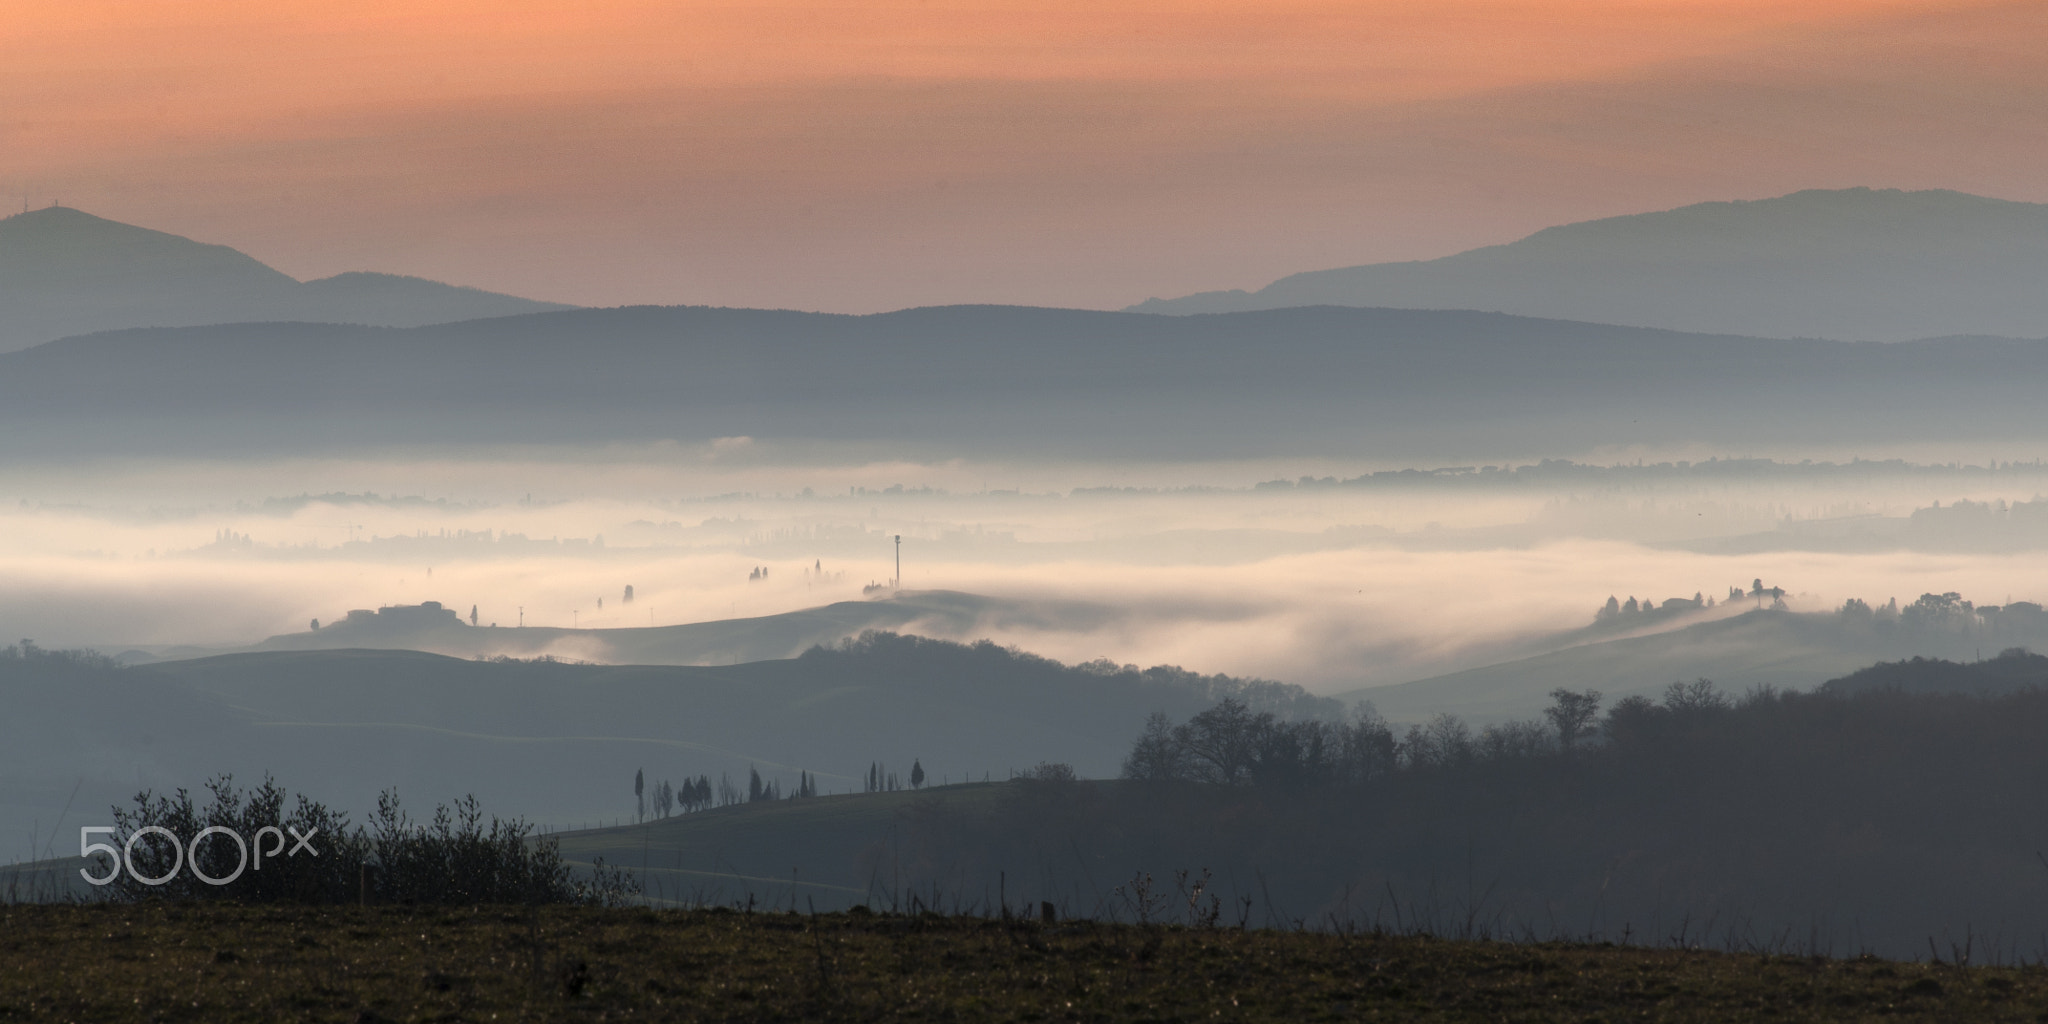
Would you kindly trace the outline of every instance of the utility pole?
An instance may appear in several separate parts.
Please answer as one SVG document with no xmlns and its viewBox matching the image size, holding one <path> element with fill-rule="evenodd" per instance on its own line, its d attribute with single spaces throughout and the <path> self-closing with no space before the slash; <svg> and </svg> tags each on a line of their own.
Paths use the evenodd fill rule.
<svg viewBox="0 0 2048 1024">
<path fill-rule="evenodd" d="M 519 606 L 518 610 L 519 614 L 519 627 L 523 629 L 523 606 Z"/>
<path fill-rule="evenodd" d="M 900 534 L 894 536 L 895 546 L 895 577 L 894 581 L 896 589 L 901 589 L 901 546 L 902 538 Z"/>
</svg>

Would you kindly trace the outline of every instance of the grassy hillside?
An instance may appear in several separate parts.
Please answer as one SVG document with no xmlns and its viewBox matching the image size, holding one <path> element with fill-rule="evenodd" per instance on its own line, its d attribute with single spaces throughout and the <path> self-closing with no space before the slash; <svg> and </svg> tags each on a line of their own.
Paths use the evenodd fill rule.
<svg viewBox="0 0 2048 1024">
<path fill-rule="evenodd" d="M 561 836 L 566 856 L 642 870 L 654 900 L 803 908 L 973 906 L 989 900 L 1050 901 L 1068 913 L 1098 917 L 1135 911 L 1130 894 L 1144 878 L 1178 908 L 1195 878 L 1232 913 L 1264 926 L 1356 920 L 1463 935 L 1476 927 L 1519 937 L 1674 938 L 1731 945 L 1797 943 L 1824 952 L 1909 956 L 1952 944 L 2043 956 L 2037 923 L 2048 910 L 2048 876 L 2036 852 L 2048 846 L 2044 755 L 2035 737 L 2048 725 L 2048 695 L 2036 690 L 1995 698 L 1890 693 L 1773 697 L 1687 710 L 1643 704 L 1617 709 L 1578 749 L 1489 750 L 1486 738 L 1425 733 L 1400 740 L 1401 765 L 1355 783 L 1013 782 L 902 793 L 754 803 L 642 825 Z"/>
<path fill-rule="evenodd" d="M 1405 937 L 849 914 L 815 915 L 495 908 L 432 912 L 390 907 L 332 910 L 152 907 L 17 907 L 0 909 L 0 1020 L 205 1021 L 674 1020 L 1294 1021 L 1328 1019 L 1475 1021 L 1715 1021 L 1779 1016 L 1803 1020 L 2034 1020 L 2048 1010 L 2048 973 L 2036 967 L 1966 967 L 1695 951 L 1443 941 Z"/>
<path fill-rule="evenodd" d="M 0 806 L 10 837 L 0 856 L 18 858 L 32 827 L 45 837 L 104 819 L 105 808 L 143 788 L 193 787 L 220 771 L 251 781 L 266 771 L 339 807 L 368 808 L 386 787 L 424 805 L 473 793 L 496 811 L 560 825 L 632 818 L 634 772 L 644 770 L 650 782 L 729 773 L 744 787 L 751 768 L 788 788 L 809 771 L 824 792 L 855 790 L 873 761 L 906 778 L 915 760 L 935 781 L 995 777 L 1048 760 L 1069 762 L 1089 777 L 1114 776 L 1130 739 L 1154 710 L 1185 717 L 1242 683 L 1169 669 L 1128 672 L 1072 667 L 987 645 L 968 646 L 885 635 L 798 658 L 708 667 L 473 661 L 408 651 L 354 650 L 239 654 L 120 669 L 39 659 L 0 659 Z M 1270 683 L 1246 692 L 1289 713 L 1328 713 L 1337 706 Z"/>
<path fill-rule="evenodd" d="M 763 910 L 968 910 L 1051 903 L 1062 918 L 1178 920 L 1209 916 L 1257 927 L 1367 926 L 1452 936 L 1492 935 L 1533 941 L 1567 938 L 1846 955 L 2040 958 L 2048 882 L 2037 852 L 2048 847 L 2048 757 L 2037 739 L 2048 724 L 2048 691 L 2030 690 L 1994 698 L 1885 692 L 1846 697 L 1827 694 L 1619 706 L 1574 747 L 1548 741 L 1494 749 L 1488 737 L 1424 729 L 1400 739 L 1394 762 L 1353 780 L 1255 771 L 1254 782 L 1021 780 L 749 802 L 633 824 L 552 833 L 571 865 L 607 864 L 635 872 L 653 906 L 725 906 Z M 1249 751 L 1266 764 L 1306 751 L 1263 732 L 1213 738 L 1212 752 Z M 27 889 L 70 881 L 78 862 L 57 856 L 18 879 Z"/>
<path fill-rule="evenodd" d="M 1554 689 L 1599 689 L 1612 700 L 1634 693 L 1660 693 L 1668 684 L 1705 677 L 1738 694 L 1756 685 L 1806 690 L 1863 668 L 1877 660 L 1918 656 L 1969 659 L 2015 645 L 2048 646 L 2048 625 L 2031 617 L 1993 627 L 1885 631 L 1835 613 L 1799 613 L 1760 609 L 1653 633 L 1586 642 L 1526 658 L 1392 686 L 1366 688 L 1336 695 L 1343 701 L 1370 700 L 1383 715 L 1398 721 L 1419 721 L 1446 711 L 1482 723 L 1537 716 Z"/>
<path fill-rule="evenodd" d="M 645 896 L 656 905 L 743 905 L 750 899 L 763 907 L 841 909 L 855 905 L 906 906 L 920 884 L 932 882 L 916 865 L 894 863 L 913 821 L 937 815 L 961 815 L 985 820 L 1001 813 L 1015 789 L 1002 782 L 953 785 L 917 791 L 848 794 L 737 805 L 652 821 L 642 825 L 557 833 L 564 859 L 584 869 L 599 860 L 632 870 L 643 884 Z M 965 896 L 956 888 L 945 896 L 956 902 Z M 927 906 L 934 901 L 928 888 L 922 892 Z"/>
</svg>

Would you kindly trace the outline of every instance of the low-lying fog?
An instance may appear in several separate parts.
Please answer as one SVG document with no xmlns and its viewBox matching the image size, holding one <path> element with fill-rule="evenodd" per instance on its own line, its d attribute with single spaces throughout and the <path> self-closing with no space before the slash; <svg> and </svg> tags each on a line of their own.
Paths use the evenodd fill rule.
<svg viewBox="0 0 2048 1024">
<path fill-rule="evenodd" d="M 764 615 L 885 594 L 900 533 L 904 588 L 1095 602 L 1118 610 L 1083 629 L 984 625 L 981 634 L 1071 662 L 1099 658 L 1281 679 L 1326 692 L 1413 679 L 1483 663 L 1520 636 L 1583 626 L 1607 597 L 1720 597 L 1759 578 L 1805 609 L 1955 590 L 1981 603 L 2048 599 L 2048 515 L 2032 517 L 2048 468 L 1988 461 L 1844 467 L 1710 463 L 1585 471 L 1473 466 L 1469 471 L 1345 482 L 1387 466 L 1334 464 L 1009 465 L 767 457 L 742 439 L 705 448 L 456 457 L 429 454 L 357 461 L 104 465 L 0 470 L 0 620 L 12 638 L 107 651 L 189 644 L 231 647 L 341 618 L 348 610 L 436 600 L 485 625 L 620 628 Z M 588 653 L 565 640 L 562 656 Z"/>
</svg>

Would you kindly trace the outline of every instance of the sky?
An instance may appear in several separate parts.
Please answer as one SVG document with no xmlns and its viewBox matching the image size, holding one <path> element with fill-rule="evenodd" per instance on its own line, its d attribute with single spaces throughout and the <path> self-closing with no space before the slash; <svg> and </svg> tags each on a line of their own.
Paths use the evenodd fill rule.
<svg viewBox="0 0 2048 1024">
<path fill-rule="evenodd" d="M 2048 201 L 2048 4 L 1894 0 L 1276 0 L 1262 4 L 1141 0 L 830 0 L 806 4 L 633 0 L 308 0 L 287 4 L 249 0 L 3 0 L 0 52 L 0 209 L 60 202 L 104 216 L 236 247 L 301 279 L 371 268 L 579 304 L 696 303 L 863 312 L 955 301 L 1110 307 L 1205 289 L 1258 286 L 1289 272 L 1388 260 L 1432 258 L 1574 220 L 1820 187 L 1951 188 L 2009 199 Z"/>
</svg>

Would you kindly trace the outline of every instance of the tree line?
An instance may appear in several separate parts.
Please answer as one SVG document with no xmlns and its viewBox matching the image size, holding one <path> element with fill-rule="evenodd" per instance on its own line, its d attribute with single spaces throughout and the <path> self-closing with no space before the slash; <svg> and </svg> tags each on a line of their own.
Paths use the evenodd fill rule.
<svg viewBox="0 0 2048 1024">
<path fill-rule="evenodd" d="M 1401 775 L 1465 770 L 1493 764 L 1576 756 L 1605 746 L 1634 744 L 1647 736 L 1709 716 L 1775 701 L 1781 695 L 1767 687 L 1734 699 L 1703 679 L 1669 685 L 1660 702 L 1638 694 L 1622 698 L 1601 717 L 1602 693 L 1556 688 L 1542 718 L 1489 725 L 1475 731 L 1461 717 L 1446 713 L 1398 732 L 1367 701 L 1347 720 L 1286 720 L 1269 711 L 1254 711 L 1242 701 L 1231 697 L 1177 725 L 1161 712 L 1151 715 L 1122 764 L 1125 779 L 1298 789 L 1372 783 Z"/>
<path fill-rule="evenodd" d="M 818 793 L 816 777 L 803 770 L 793 788 L 785 791 L 779 779 L 764 779 L 757 769 L 749 767 L 747 788 L 743 789 L 724 771 L 716 784 L 706 774 L 675 784 L 666 780 L 658 781 L 651 789 L 646 785 L 644 769 L 636 770 L 634 789 L 637 809 L 636 820 L 648 820 L 650 801 L 654 818 L 662 818 L 748 802 L 815 797 Z M 921 783 L 923 773 L 920 767 L 915 773 Z"/>
</svg>

